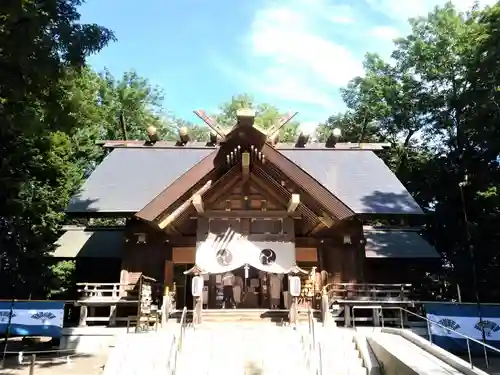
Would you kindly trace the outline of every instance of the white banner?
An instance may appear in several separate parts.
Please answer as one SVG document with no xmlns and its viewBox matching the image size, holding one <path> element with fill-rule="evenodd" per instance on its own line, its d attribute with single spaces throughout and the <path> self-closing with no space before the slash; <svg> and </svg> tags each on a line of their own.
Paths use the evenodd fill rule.
<svg viewBox="0 0 500 375">
<path fill-rule="evenodd" d="M 484 327 L 485 336 L 487 340 L 500 341 L 500 318 L 486 317 L 482 319 L 482 325 L 477 317 L 442 316 L 439 316 L 432 314 L 427 314 L 427 318 L 449 329 L 443 328 L 435 324 L 430 324 L 431 334 L 439 336 L 445 336 L 458 339 L 464 338 L 454 332 L 455 331 L 461 334 L 478 340 L 482 340 L 482 327 Z"/>
<path fill-rule="evenodd" d="M 209 235 L 206 240 L 197 244 L 196 257 L 196 264 L 205 271 L 216 274 L 233 270 L 242 267 L 247 264 L 265 272 L 278 273 L 287 273 L 290 268 L 294 266 L 296 257 L 295 250 L 295 244 L 292 242 L 273 242 L 269 241 L 257 242 L 253 242 L 249 241 L 238 234 L 234 233 L 234 235 L 223 236 Z"/>
<path fill-rule="evenodd" d="M 242 252 L 239 246 L 238 240 L 240 236 L 239 234 L 232 232 L 231 234 L 224 236 L 218 236 L 214 234 L 209 234 L 205 241 L 197 243 L 196 256 L 196 264 L 204 271 L 215 274 L 227 272 L 241 267 L 246 263 Z"/>
<path fill-rule="evenodd" d="M 17 309 L 13 309 L 12 312 L 11 325 L 23 325 L 27 326 L 46 325 L 62 327 L 63 325 L 63 320 L 64 310 L 58 309 L 37 310 Z M 0 312 L 0 324 L 8 324 L 9 320 L 10 309 L 2 309 Z"/>
<path fill-rule="evenodd" d="M 245 250 L 246 263 L 258 269 L 266 272 L 282 274 L 286 273 L 294 266 L 296 258 L 295 249 L 295 244 L 292 242 L 272 242 L 258 241 L 252 242 L 245 240 L 239 240 L 243 243 L 241 247 Z"/>
</svg>

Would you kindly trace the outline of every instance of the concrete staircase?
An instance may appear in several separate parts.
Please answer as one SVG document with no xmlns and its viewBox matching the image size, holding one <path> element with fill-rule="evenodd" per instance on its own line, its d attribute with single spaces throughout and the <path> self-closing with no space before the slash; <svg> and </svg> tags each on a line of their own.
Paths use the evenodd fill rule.
<svg viewBox="0 0 500 375">
<path fill-rule="evenodd" d="M 319 324 L 315 326 L 316 340 L 321 352 L 323 371 L 321 373 L 331 375 L 367 375 L 368 371 L 365 367 L 359 351 L 356 345 L 354 337 L 355 332 L 353 330 L 328 326 L 324 327 Z"/>
<path fill-rule="evenodd" d="M 253 309 L 252 309 L 204 309 L 202 313 L 204 323 L 226 323 L 235 322 L 256 323 L 260 324 L 265 323 L 272 323 L 280 325 L 289 321 L 288 315 L 290 311 L 286 310 Z M 308 318 L 307 311 L 301 310 L 298 315 L 299 322 L 307 322 Z M 183 313 L 178 311 L 171 314 L 171 319 L 179 321 L 182 314 Z M 316 320 L 320 319 L 320 311 L 313 311 L 313 315 Z M 192 321 L 192 312 L 188 312 L 187 319 L 188 323 Z"/>
<path fill-rule="evenodd" d="M 169 366 L 171 350 L 171 346 L 173 343 L 173 334 L 169 331 L 163 331 L 161 332 L 155 332 L 136 334 L 124 334 L 117 338 L 117 343 L 107 360 L 104 370 L 103 375 L 162 375 L 166 374 Z"/>
<path fill-rule="evenodd" d="M 183 348 L 179 359 L 176 373 L 180 375 L 197 374 L 208 375 L 215 374 L 219 375 L 268 374 L 278 375 L 285 374 L 307 374 L 306 363 L 300 337 L 300 332 L 289 327 L 272 326 L 268 324 L 240 323 L 227 323 L 214 325 L 202 326 L 195 329 L 191 328 L 186 330 Z"/>
<path fill-rule="evenodd" d="M 267 374 L 271 375 L 316 374 L 319 364 L 319 354 L 321 350 L 323 375 L 368 375 L 356 346 L 353 331 L 314 322 L 316 350 L 314 348 L 307 321 L 293 328 L 285 325 L 271 324 L 271 319 L 257 319 L 241 320 L 245 317 L 235 314 L 232 321 L 228 318 L 223 321 L 217 320 L 205 322 L 197 327 L 187 326 L 184 332 L 182 349 L 177 357 L 176 375 L 189 375 L 193 374 L 206 375 L 262 375 Z M 163 331 L 138 334 L 125 334 L 117 339 L 117 345 L 113 351 L 105 367 L 104 375 L 162 375 L 171 373 L 174 361 L 173 336 L 178 334 L 180 326 L 171 322 Z"/>
</svg>

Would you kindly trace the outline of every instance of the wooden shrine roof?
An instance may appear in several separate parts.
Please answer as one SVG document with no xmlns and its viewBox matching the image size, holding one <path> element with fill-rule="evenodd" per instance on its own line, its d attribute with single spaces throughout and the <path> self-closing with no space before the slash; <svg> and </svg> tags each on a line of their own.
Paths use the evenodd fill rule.
<svg viewBox="0 0 500 375">
<path fill-rule="evenodd" d="M 94 171 L 76 195 L 72 197 L 67 208 L 67 213 L 78 214 L 132 214 L 138 212 L 192 168 L 210 155 L 214 156 L 218 148 L 202 146 L 197 147 L 116 147 Z M 374 152 L 361 149 L 332 149 L 316 146 L 309 148 L 278 147 L 277 151 L 301 168 L 355 214 L 422 214 L 420 207 L 398 179 Z M 198 179 L 204 176 L 199 174 Z"/>
<path fill-rule="evenodd" d="M 124 227 L 108 228 L 90 228 L 74 226 L 63 228 L 64 232 L 55 243 L 55 248 L 51 256 L 58 258 L 65 258 L 69 259 L 76 258 L 122 258 L 125 240 L 124 235 L 125 231 Z"/>
<path fill-rule="evenodd" d="M 381 228 L 365 226 L 363 231 L 366 242 L 365 249 L 366 258 L 379 258 L 377 259 L 392 258 L 407 259 L 424 258 L 429 259 L 441 257 L 434 247 L 427 242 L 416 230 L 409 230 L 389 228 Z"/>
</svg>

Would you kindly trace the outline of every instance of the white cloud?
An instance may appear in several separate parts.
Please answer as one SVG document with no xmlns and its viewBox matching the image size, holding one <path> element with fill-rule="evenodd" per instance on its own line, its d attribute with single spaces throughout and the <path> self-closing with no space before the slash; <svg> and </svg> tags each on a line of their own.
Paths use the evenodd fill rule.
<svg viewBox="0 0 500 375">
<path fill-rule="evenodd" d="M 341 5 L 335 0 L 264 0 L 265 4 L 254 15 L 245 44 L 246 71 L 241 65 L 237 67 L 227 62 L 218 65 L 241 82 L 258 97 L 262 97 L 279 105 L 304 112 L 303 108 L 312 115 L 306 119 L 314 122 L 324 120 L 325 116 L 344 109 L 340 96 L 339 89 L 355 76 L 363 74 L 362 63 L 363 55 L 367 52 L 378 52 L 388 57 L 391 49 L 393 39 L 403 35 L 408 31 L 407 18 L 424 15 L 437 5 L 443 5 L 446 0 L 365 0 L 365 4 L 350 2 Z M 474 0 L 455 0 L 456 5 L 464 10 L 468 9 L 474 4 Z M 380 23 L 380 14 L 386 15 L 384 23 Z M 492 0 L 485 0 L 481 4 L 495 2 Z"/>
<path fill-rule="evenodd" d="M 239 74 L 239 78 L 247 82 L 252 90 L 293 108 L 307 106 L 317 112 L 318 117 L 311 120 L 324 120 L 325 115 L 342 109 L 338 89 L 343 86 L 353 77 L 363 73 L 360 56 L 354 55 L 347 47 L 324 35 L 323 31 L 329 27 L 333 29 L 336 24 L 344 27 L 354 21 L 352 9 L 346 6 L 329 6 L 322 0 L 286 0 L 271 3 L 257 11 L 253 20 L 248 38 L 249 59 L 253 65 L 251 76 L 233 69 L 231 75 Z"/>
<path fill-rule="evenodd" d="M 400 36 L 401 36 L 401 32 L 396 27 L 390 26 L 377 26 L 372 29 L 370 34 L 376 37 L 386 41 L 392 41 L 396 38 Z"/>
</svg>

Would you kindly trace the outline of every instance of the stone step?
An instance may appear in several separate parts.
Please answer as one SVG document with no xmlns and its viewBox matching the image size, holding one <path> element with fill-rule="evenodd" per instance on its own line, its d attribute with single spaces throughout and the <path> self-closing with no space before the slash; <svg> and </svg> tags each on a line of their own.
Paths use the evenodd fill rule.
<svg viewBox="0 0 500 375">
<path fill-rule="evenodd" d="M 196 373 L 211 374 L 241 374 L 248 373 L 251 367 L 258 368 L 264 374 L 305 374 L 302 345 L 300 343 L 300 333 L 292 328 L 267 326 L 263 324 L 259 325 L 220 324 L 211 328 L 200 327 L 200 328 L 186 330 L 185 341 L 182 356 L 177 373 L 180 375 Z M 303 368 L 302 372 L 297 370 Z M 199 354 L 203 351 L 203 355 Z"/>
<path fill-rule="evenodd" d="M 202 320 L 207 321 L 219 321 L 223 322 L 245 320 L 281 322 L 289 322 L 289 316 L 288 318 L 289 310 L 274 310 L 252 309 L 206 309 L 202 311 Z M 307 321 L 308 317 L 308 311 L 299 311 L 298 316 L 299 321 Z M 175 311 L 170 315 L 170 319 L 179 321 L 182 315 L 182 311 Z M 186 317 L 187 322 L 192 322 L 193 316 L 193 311 L 188 311 Z M 313 318 L 316 320 L 320 319 L 320 311 L 313 311 Z"/>
</svg>

